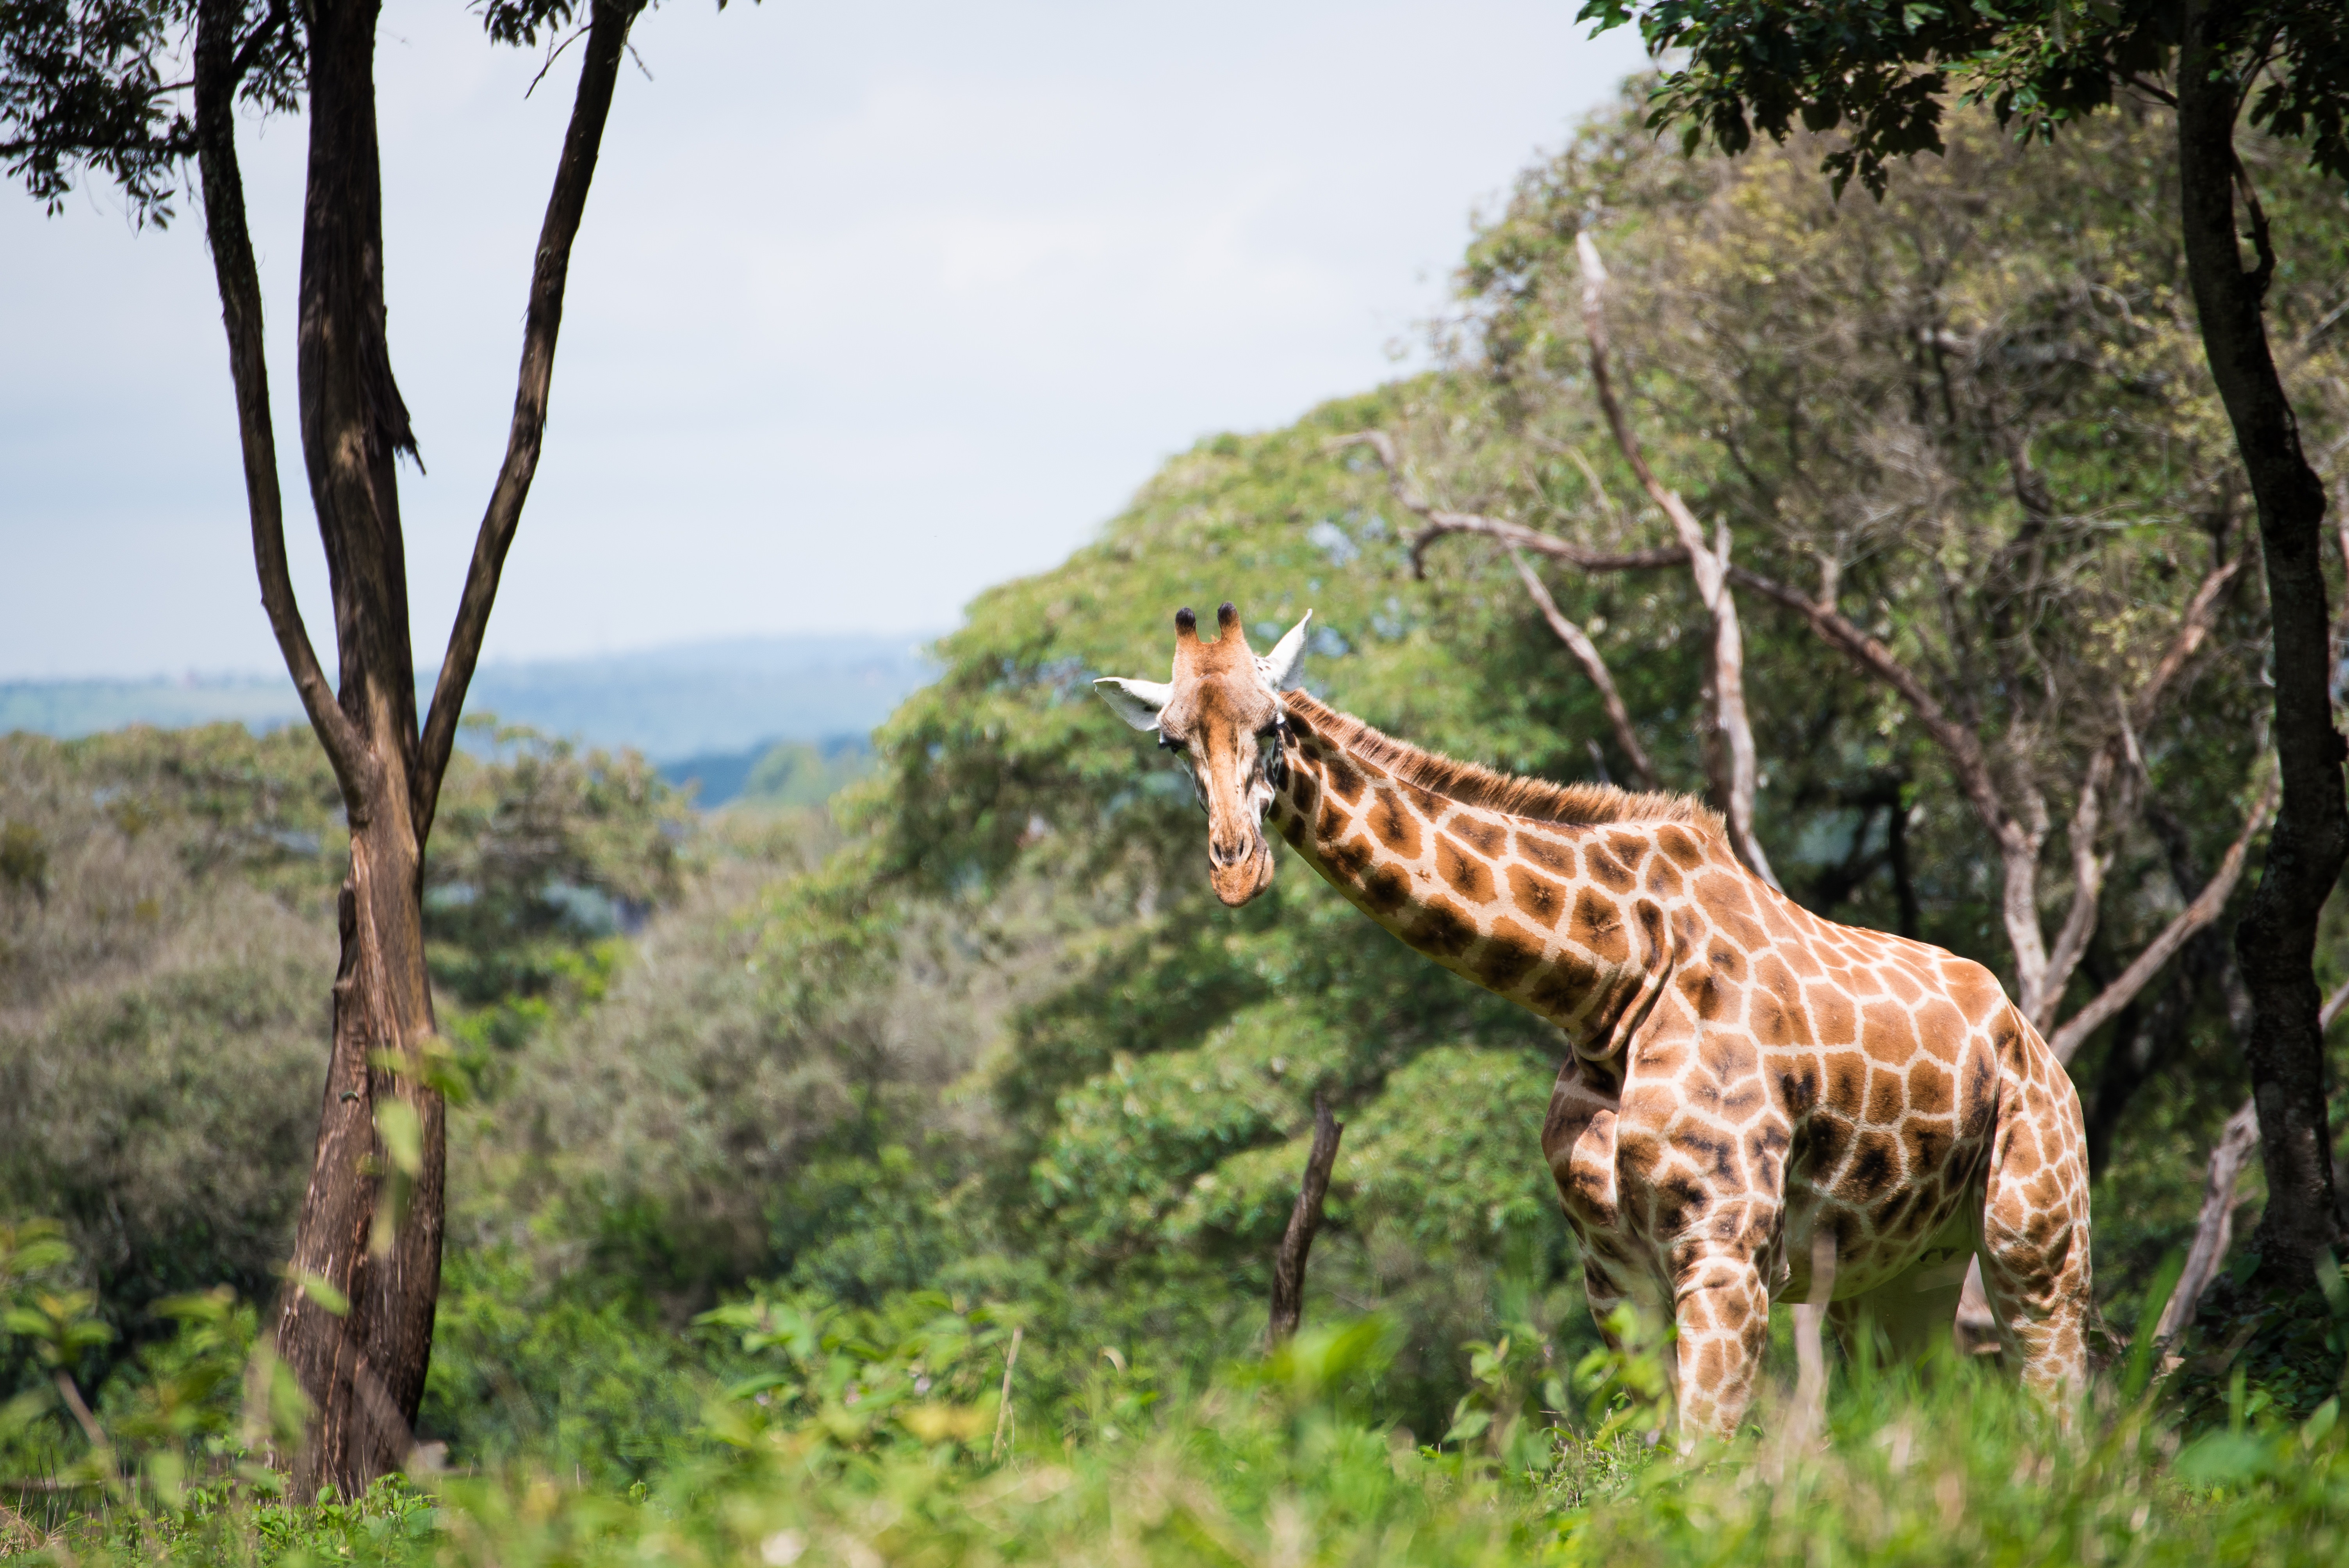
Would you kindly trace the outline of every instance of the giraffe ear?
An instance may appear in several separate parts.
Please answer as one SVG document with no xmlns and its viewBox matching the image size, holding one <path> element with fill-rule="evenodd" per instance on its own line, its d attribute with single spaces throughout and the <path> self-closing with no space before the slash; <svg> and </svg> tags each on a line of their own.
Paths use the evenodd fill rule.
<svg viewBox="0 0 2349 1568">
<path fill-rule="evenodd" d="M 1116 677 L 1100 677 L 1093 682 L 1097 695 L 1133 728 L 1144 731 L 1158 728 L 1160 713 L 1174 696 L 1171 685 Z"/>
<path fill-rule="evenodd" d="M 1286 689 L 1292 685 L 1302 662 L 1307 627 L 1312 617 L 1312 611 L 1309 609 L 1298 624 L 1283 635 L 1269 652 L 1257 661 L 1260 671 L 1270 686 L 1276 691 Z"/>
</svg>

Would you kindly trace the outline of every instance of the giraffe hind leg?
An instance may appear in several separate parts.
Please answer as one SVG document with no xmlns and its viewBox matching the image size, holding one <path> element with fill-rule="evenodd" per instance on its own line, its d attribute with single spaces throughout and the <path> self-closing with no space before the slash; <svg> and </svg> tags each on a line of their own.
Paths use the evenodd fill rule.
<svg viewBox="0 0 2349 1568">
<path fill-rule="evenodd" d="M 1979 1253 L 1985 1291 L 2000 1326 L 2000 1344 L 2026 1387 L 2054 1400 L 2067 1401 L 2085 1387 L 2088 1336 L 2095 1322 L 2083 1131 L 2077 1101 L 2065 1086 L 2061 1099 L 2043 1094 L 2023 1097 L 2028 1125 L 2012 1133 L 2002 1126 L 1998 1142 L 1999 1154 L 1986 1181 Z"/>
</svg>

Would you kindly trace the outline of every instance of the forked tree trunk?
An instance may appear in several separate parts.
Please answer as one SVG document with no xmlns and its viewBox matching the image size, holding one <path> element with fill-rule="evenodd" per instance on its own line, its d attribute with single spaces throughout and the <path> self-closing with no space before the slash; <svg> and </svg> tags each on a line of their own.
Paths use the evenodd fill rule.
<svg viewBox="0 0 2349 1568">
<path fill-rule="evenodd" d="M 2262 306 L 2274 265 L 2264 218 L 2247 182 L 2243 187 L 2256 263 L 2246 271 L 2238 237 L 2237 182 L 2242 179 L 2233 136 L 2244 88 L 2229 67 L 2231 13 L 2214 0 L 2188 0 L 2178 73 L 2182 227 L 2189 275 L 2209 364 L 2227 410 L 2257 507 L 2272 624 L 2275 733 L 2282 800 L 2261 878 L 2237 930 L 2237 951 L 2254 1011 L 2247 1049 L 2269 1197 L 2255 1239 L 2263 1285 L 2297 1293 L 2309 1287 L 2314 1257 L 2337 1236 L 2318 991 L 2312 968 L 2318 918 L 2349 854 L 2349 801 L 2344 801 L 2342 766 L 2349 752 L 2331 717 L 2330 622 L 2322 564 L 2325 495 L 2302 449 L 2295 418 L 2272 357 Z"/>
<path fill-rule="evenodd" d="M 310 160 L 300 287 L 297 370 L 304 454 L 329 568 L 339 654 L 338 701 L 365 758 L 346 787 L 352 858 L 339 903 L 341 955 L 335 988 L 333 1037 L 316 1153 L 291 1264 L 298 1278 L 323 1280 L 347 1303 L 338 1320 L 320 1291 L 285 1292 L 276 1334 L 279 1350 L 317 1408 L 294 1480 L 297 1497 L 330 1481 L 346 1492 L 405 1462 L 428 1364 L 440 1274 L 444 1117 L 440 1096 L 419 1079 L 417 1058 L 435 1032 L 421 934 L 422 842 L 412 815 L 418 736 L 396 463 L 415 443 L 388 360 L 373 63 L 378 0 L 315 0 L 309 9 Z M 407 1188 L 404 1212 L 379 1225 L 377 1212 L 395 1187 Z M 413 1129 L 378 1128 L 392 1101 L 408 1107 Z"/>
<path fill-rule="evenodd" d="M 329 570 L 339 667 L 331 688 L 311 645 L 288 579 L 262 334 L 262 305 L 233 139 L 244 0 L 202 0 L 194 57 L 200 175 L 229 346 L 261 593 L 287 666 L 339 780 L 351 831 L 350 869 L 338 903 L 341 951 L 319 1134 L 274 1338 L 313 1405 L 307 1437 L 293 1462 L 294 1495 L 305 1501 L 327 1484 L 350 1496 L 407 1460 L 429 1366 L 442 1243 L 445 1105 L 428 1071 L 435 1028 L 421 926 L 424 854 L 440 782 L 505 557 L 539 459 L 569 253 L 582 219 L 627 31 L 641 0 L 595 0 L 579 88 L 538 247 L 508 450 L 486 511 L 429 716 L 419 725 L 397 478 L 398 456 L 416 449 L 388 351 L 373 58 L 379 0 L 311 0 L 302 15 L 308 44 L 310 154 L 299 298 L 297 377 L 304 456 Z"/>
</svg>

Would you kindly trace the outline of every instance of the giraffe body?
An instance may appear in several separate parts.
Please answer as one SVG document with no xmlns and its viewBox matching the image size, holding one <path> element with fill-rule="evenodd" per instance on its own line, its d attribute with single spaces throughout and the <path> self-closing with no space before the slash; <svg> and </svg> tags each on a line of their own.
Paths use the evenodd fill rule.
<svg viewBox="0 0 2349 1568">
<path fill-rule="evenodd" d="M 1594 1317 L 1628 1299 L 1672 1318 L 1678 1330 L 1672 1371 L 1683 1432 L 1734 1433 L 1754 1392 L 1772 1299 L 1806 1299 L 1815 1237 L 1833 1236 L 1835 1320 L 1847 1329 L 1864 1311 L 1907 1347 L 1948 1334 L 1969 1261 L 1978 1253 L 2008 1353 L 2029 1384 L 2058 1396 L 2081 1383 L 2092 1315 L 2085 1139 L 2077 1097 L 2045 1044 L 1982 966 L 1918 942 L 1837 924 L 1806 913 L 1738 865 L 1713 813 L 1686 799 L 1509 779 L 1420 751 L 1278 685 L 1283 649 L 1256 661 L 1227 604 L 1218 642 L 1178 639 L 1175 681 L 1155 710 L 1165 743 L 1182 748 L 1210 813 L 1210 867 L 1226 903 L 1242 903 L 1271 881 L 1268 827 L 1370 918 L 1436 962 L 1557 1026 L 1570 1046 L 1542 1131 L 1542 1147 L 1580 1243 Z"/>
</svg>

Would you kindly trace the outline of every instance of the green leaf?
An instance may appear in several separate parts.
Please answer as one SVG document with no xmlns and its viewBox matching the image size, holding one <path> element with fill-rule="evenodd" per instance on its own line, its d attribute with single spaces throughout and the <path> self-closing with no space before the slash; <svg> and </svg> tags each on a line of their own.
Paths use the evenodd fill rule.
<svg viewBox="0 0 2349 1568">
<path fill-rule="evenodd" d="M 377 1130 L 396 1170 L 412 1179 L 420 1173 L 423 1161 L 421 1123 L 414 1108 L 403 1099 L 388 1096 L 377 1099 L 374 1109 Z"/>
<path fill-rule="evenodd" d="M 294 1270 L 289 1276 L 296 1288 L 322 1309 L 337 1317 L 347 1316 L 350 1307 L 348 1297 L 322 1275 L 307 1270 Z"/>
</svg>

